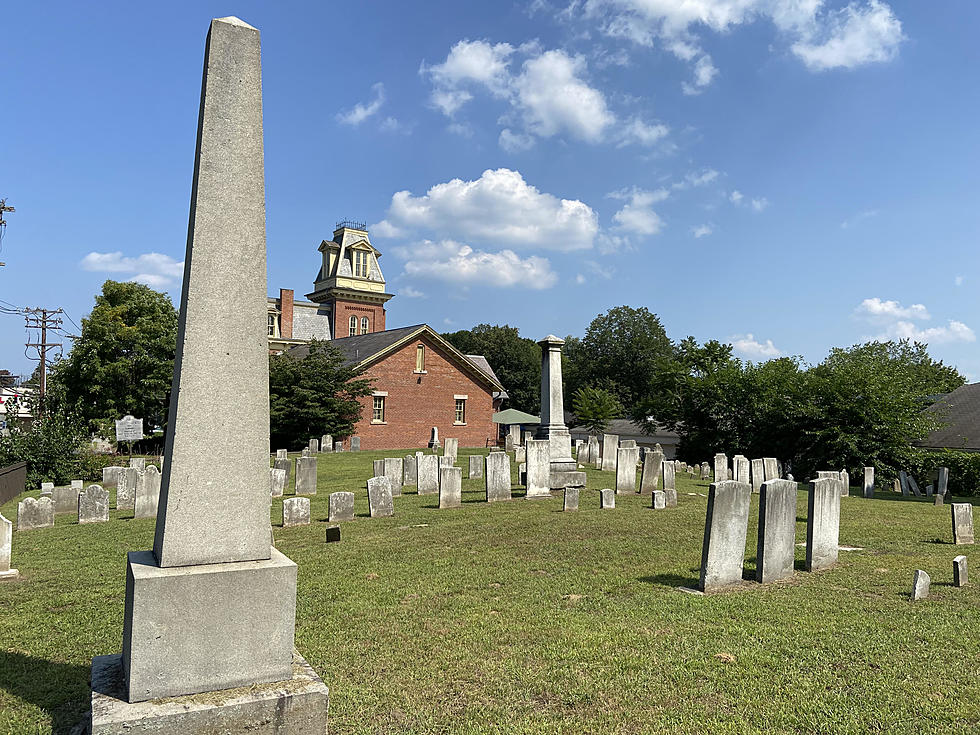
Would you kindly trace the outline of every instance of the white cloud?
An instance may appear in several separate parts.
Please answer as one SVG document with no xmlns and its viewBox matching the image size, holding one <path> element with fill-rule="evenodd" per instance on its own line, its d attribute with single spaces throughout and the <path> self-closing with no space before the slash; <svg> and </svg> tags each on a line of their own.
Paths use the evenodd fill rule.
<svg viewBox="0 0 980 735">
<path fill-rule="evenodd" d="M 338 113 L 336 117 L 339 122 L 353 126 L 357 126 L 378 112 L 385 101 L 384 85 L 380 82 L 372 85 L 373 99 L 367 103 L 357 103 L 354 107 L 347 111 Z"/>
<path fill-rule="evenodd" d="M 161 289 L 172 286 L 179 282 L 183 274 L 183 261 L 179 262 L 167 255 L 152 252 L 133 257 L 124 256 L 120 251 L 103 253 L 93 251 L 87 254 L 80 262 L 80 267 L 86 271 L 128 274 L 134 274 L 126 280 L 143 283 L 153 288 Z"/>
<path fill-rule="evenodd" d="M 620 130 L 617 147 L 622 147 L 633 144 L 649 147 L 657 143 L 666 137 L 669 132 L 669 127 L 661 123 L 647 124 L 635 116 L 624 124 Z"/>
<path fill-rule="evenodd" d="M 752 199 L 751 204 L 752 209 L 757 212 L 761 212 L 768 207 L 770 203 L 767 198 L 763 197 L 762 198 Z"/>
<path fill-rule="evenodd" d="M 965 278 L 961 275 L 957 275 L 954 279 L 954 285 L 958 287 L 962 285 Z"/>
<path fill-rule="evenodd" d="M 735 204 L 740 204 L 743 198 L 743 194 L 737 190 L 733 190 L 729 196 L 730 201 Z"/>
<path fill-rule="evenodd" d="M 691 228 L 692 235 L 697 239 L 707 236 L 711 235 L 713 232 L 713 227 L 708 224 L 700 224 L 702 225 L 695 226 Z"/>
<path fill-rule="evenodd" d="M 767 359 L 781 356 L 782 352 L 773 344 L 772 340 L 768 339 L 763 342 L 758 341 L 751 332 L 744 335 L 737 335 L 731 339 L 734 351 L 739 354 L 750 359 Z"/>
<path fill-rule="evenodd" d="M 515 133 L 508 128 L 504 128 L 499 135 L 498 143 L 502 149 L 508 152 L 513 153 L 524 151 L 530 149 L 534 144 L 534 138 L 528 135 L 519 132 Z"/>
<path fill-rule="evenodd" d="M 509 95 L 510 75 L 509 68 L 510 58 L 515 49 L 508 43 L 491 44 L 483 40 L 471 41 L 465 39 L 455 43 L 444 62 L 429 67 L 423 62 L 419 71 L 421 75 L 429 78 L 433 85 L 431 102 L 447 116 L 451 117 L 467 102 L 474 97 L 465 87 L 476 86 L 484 88 L 496 96 L 505 96 Z"/>
<path fill-rule="evenodd" d="M 877 0 L 872 0 L 863 8 L 853 3 L 835 12 L 829 13 L 824 25 L 793 45 L 792 50 L 812 72 L 837 68 L 852 69 L 866 64 L 890 61 L 896 57 L 899 45 L 904 38 L 901 23 L 894 15 L 889 6 Z"/>
<path fill-rule="evenodd" d="M 959 342 L 972 342 L 976 341 L 975 331 L 962 322 L 955 320 L 950 320 L 946 326 L 921 328 L 909 321 L 898 321 L 891 325 L 882 333 L 876 336 L 876 340 L 883 341 L 897 339 L 907 339 L 918 342 L 933 344 Z"/>
<path fill-rule="evenodd" d="M 627 197 L 628 201 L 613 217 L 617 230 L 636 235 L 647 236 L 658 234 L 663 226 L 663 221 L 656 212 L 652 209 L 652 205 L 667 198 L 668 194 L 667 189 L 661 189 L 650 191 L 639 189 L 633 189 Z M 623 192 L 617 192 L 611 195 L 618 198 L 624 198 Z"/>
<path fill-rule="evenodd" d="M 910 319 L 929 320 L 931 316 L 923 304 L 913 304 L 907 307 L 902 306 L 899 302 L 892 300 L 882 300 L 877 297 L 864 299 L 856 310 L 856 314 L 865 318 L 878 319 Z"/>
<path fill-rule="evenodd" d="M 379 125 L 379 129 L 384 132 L 402 134 L 408 135 L 412 132 L 412 125 L 403 123 L 396 118 L 388 115 Z"/>
<path fill-rule="evenodd" d="M 706 54 L 701 56 L 695 64 L 693 68 L 694 79 L 691 83 L 685 82 L 682 83 L 682 90 L 685 95 L 692 96 L 700 94 L 713 80 L 718 75 L 718 70 L 714 65 L 710 57 Z"/>
<path fill-rule="evenodd" d="M 597 214 L 586 204 L 578 200 L 562 199 L 541 191 L 525 182 L 520 172 L 502 168 L 495 170 L 485 170 L 478 180 L 468 181 L 456 179 L 433 186 L 422 196 L 413 196 L 408 190 L 394 193 L 385 220 L 371 227 L 387 232 L 396 231 L 400 233 L 418 232 L 444 240 L 459 240 L 523 248 L 538 248 L 563 251 L 586 249 L 592 246 L 598 232 Z"/>
<path fill-rule="evenodd" d="M 550 262 L 545 258 L 534 256 L 523 259 L 512 250 L 506 249 L 499 252 L 474 251 L 470 246 L 450 240 L 435 242 L 426 240 L 411 247 L 411 255 L 404 269 L 404 275 L 464 286 L 524 287 L 534 289 L 547 289 L 557 284 L 557 274 L 551 269 Z"/>
<path fill-rule="evenodd" d="M 704 186 L 715 181 L 720 176 L 719 172 L 713 169 L 705 169 L 699 173 L 691 172 L 685 175 L 684 179 L 673 184 L 673 189 L 686 189 L 690 187 L 697 187 Z M 732 196 L 738 195 L 739 200 L 742 195 L 737 192 L 733 192 Z M 732 201 L 737 201 L 733 198 Z"/>
<path fill-rule="evenodd" d="M 447 126 L 447 130 L 452 133 L 467 138 L 473 137 L 473 128 L 467 123 L 452 122 Z"/>
<path fill-rule="evenodd" d="M 427 294 L 411 286 L 406 286 L 399 289 L 399 295 L 408 298 L 425 298 Z"/>
<path fill-rule="evenodd" d="M 581 285 L 585 284 L 587 280 L 585 276 L 580 273 L 576 275 L 575 280 L 576 284 Z"/>
</svg>

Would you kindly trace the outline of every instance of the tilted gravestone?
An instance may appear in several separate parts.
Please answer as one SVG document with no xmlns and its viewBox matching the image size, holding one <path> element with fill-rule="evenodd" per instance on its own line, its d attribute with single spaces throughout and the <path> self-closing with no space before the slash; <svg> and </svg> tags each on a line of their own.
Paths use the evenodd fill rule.
<svg viewBox="0 0 980 735">
<path fill-rule="evenodd" d="M 639 457 L 639 450 L 636 446 L 630 447 L 620 447 L 617 451 L 616 480 L 616 494 L 632 494 L 636 492 L 636 484 L 637 464 Z"/>
<path fill-rule="evenodd" d="M 161 476 L 159 471 L 154 465 L 150 465 L 142 472 L 138 473 L 135 496 L 134 518 L 153 518 L 157 515 L 161 489 Z"/>
<path fill-rule="evenodd" d="M 493 502 L 511 499 L 511 461 L 509 455 L 503 452 L 493 452 L 486 457 L 485 483 L 486 497 L 486 502 Z"/>
<path fill-rule="evenodd" d="M 18 570 L 11 568 L 12 549 L 13 529 L 13 525 L 11 521 L 0 515 L 0 581 L 9 581 L 17 579 L 19 575 Z"/>
<path fill-rule="evenodd" d="M 315 495 L 317 487 L 317 457 L 310 456 L 297 458 L 296 465 L 295 495 Z"/>
<path fill-rule="evenodd" d="M 759 517 L 757 544 L 756 580 L 762 584 L 794 576 L 794 568 L 797 507 L 797 484 L 789 480 L 775 479 L 764 482 L 760 488 Z"/>
<path fill-rule="evenodd" d="M 328 520 L 332 522 L 349 521 L 354 520 L 354 507 L 355 497 L 353 492 L 334 492 L 329 495 L 328 508 Z"/>
<path fill-rule="evenodd" d="M 567 512 L 572 511 L 576 511 L 579 509 L 580 487 L 578 486 L 571 486 L 564 489 L 563 511 Z"/>
<path fill-rule="evenodd" d="M 600 490 L 600 509 L 615 509 L 615 490 L 607 488 Z"/>
<path fill-rule="evenodd" d="M 930 588 L 930 576 L 923 570 L 915 570 L 913 577 L 913 586 L 910 598 L 913 602 L 925 599 L 929 596 Z"/>
<path fill-rule="evenodd" d="M 418 495 L 429 495 L 438 494 L 439 488 L 439 458 L 435 455 L 423 455 L 418 462 Z"/>
<path fill-rule="evenodd" d="M 385 458 L 383 464 L 384 474 L 389 480 L 391 491 L 393 497 L 398 497 L 402 495 L 403 472 L 403 459 L 399 457 L 394 458 Z"/>
<path fill-rule="evenodd" d="M 468 475 L 469 479 L 474 479 L 483 478 L 484 474 L 484 467 L 485 459 L 483 455 L 470 455 L 468 459 Z"/>
<path fill-rule="evenodd" d="M 936 491 L 938 495 L 943 496 L 944 500 L 948 492 L 948 487 L 949 467 L 940 467 L 938 471 Z"/>
<path fill-rule="evenodd" d="M 270 497 L 282 497 L 284 493 L 286 485 L 286 471 L 273 467 L 269 469 L 270 477 Z"/>
<path fill-rule="evenodd" d="M 77 500 L 77 518 L 79 524 L 105 522 L 109 521 L 109 491 L 98 485 L 91 485 L 82 491 Z"/>
<path fill-rule="evenodd" d="M 550 497 L 551 443 L 546 439 L 539 440 L 533 439 L 527 441 L 527 465 L 526 498 L 535 498 Z"/>
<path fill-rule="evenodd" d="M 909 487 L 915 497 L 922 497 L 923 494 L 914 478 L 910 474 L 907 478 Z"/>
<path fill-rule="evenodd" d="M 54 527 L 54 501 L 48 497 L 35 498 L 29 497 L 18 503 L 17 526 L 18 531 L 49 527 Z"/>
<path fill-rule="evenodd" d="M 818 479 L 810 482 L 808 498 L 808 508 L 805 569 L 813 571 L 833 566 L 837 562 L 839 550 L 839 534 L 841 483 L 839 477 Z"/>
<path fill-rule="evenodd" d="M 644 453 L 640 487 L 640 492 L 644 494 L 650 493 L 658 489 L 662 470 L 662 465 L 664 456 L 662 451 L 652 450 Z"/>
<path fill-rule="evenodd" d="M 402 486 L 417 486 L 418 479 L 417 474 L 417 457 L 414 455 L 407 455 L 403 460 L 403 471 Z"/>
<path fill-rule="evenodd" d="M 439 509 L 461 507 L 461 490 L 462 470 L 458 467 L 442 467 L 440 471 Z"/>
<path fill-rule="evenodd" d="M 899 481 L 902 495 L 908 498 L 911 494 L 910 485 L 907 473 L 903 470 L 899 470 Z"/>
<path fill-rule="evenodd" d="M 709 487 L 699 584 L 699 589 L 705 593 L 741 583 L 751 494 L 751 484 L 734 481 L 713 482 Z"/>
<path fill-rule="evenodd" d="M 753 459 L 750 463 L 750 467 L 751 483 L 754 493 L 760 493 L 762 484 L 765 482 L 764 459 Z"/>
<path fill-rule="evenodd" d="M 612 434 L 604 434 L 602 444 L 601 469 L 605 471 L 616 471 L 617 452 L 619 445 L 619 436 Z"/>
<path fill-rule="evenodd" d="M 954 503 L 950 506 L 951 510 L 953 537 L 953 543 L 957 545 L 969 545 L 975 543 L 974 535 L 973 512 L 973 506 L 969 503 Z"/>
<path fill-rule="evenodd" d="M 386 476 L 370 478 L 367 482 L 367 488 L 370 517 L 374 518 L 381 517 L 389 517 L 393 516 L 393 501 L 391 491 L 390 482 Z"/>
<path fill-rule="evenodd" d="M 311 519 L 311 506 L 309 497 L 291 497 L 284 500 L 282 504 L 282 527 L 286 528 L 303 525 L 310 525 Z"/>
<path fill-rule="evenodd" d="M 864 467 L 863 474 L 863 482 L 862 489 L 864 498 L 874 498 L 875 476 L 875 469 L 872 465 L 871 467 Z"/>
</svg>

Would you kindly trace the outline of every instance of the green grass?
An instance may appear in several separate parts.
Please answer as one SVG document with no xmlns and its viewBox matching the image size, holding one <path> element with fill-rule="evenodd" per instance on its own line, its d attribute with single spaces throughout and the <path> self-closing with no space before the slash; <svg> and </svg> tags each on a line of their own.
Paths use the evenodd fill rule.
<svg viewBox="0 0 980 735">
<path fill-rule="evenodd" d="M 678 476 L 679 508 L 653 512 L 646 496 L 617 497 L 617 509 L 600 512 L 596 489 L 613 486 L 613 473 L 591 471 L 578 513 L 562 513 L 560 499 L 484 504 L 481 480 L 463 480 L 464 507 L 439 511 L 436 496 L 402 495 L 391 519 L 368 519 L 365 485 L 374 458 L 408 452 L 321 455 L 312 526 L 281 530 L 281 500 L 272 503 L 277 548 L 300 565 L 295 644 L 331 689 L 330 722 L 333 733 L 980 733 L 980 593 L 975 586 L 952 588 L 952 557 L 975 548 L 951 546 L 950 508 L 879 493 L 879 499 L 842 498 L 841 543 L 865 548 L 842 554 L 838 568 L 779 583 L 701 597 L 680 593 L 674 588 L 697 583 L 708 484 Z M 58 516 L 55 528 L 14 534 L 14 564 L 22 581 L 0 585 L 0 733 L 64 732 L 86 715 L 90 658 L 121 650 L 125 552 L 151 547 L 154 522 L 114 512 L 110 523 L 78 527 L 70 516 Z M 344 524 L 341 544 L 324 544 L 328 493 L 355 489 L 357 520 Z M 931 598 L 912 605 L 908 599 L 914 569 L 927 569 L 933 580 Z M 755 519 L 748 533 L 746 575 L 754 573 Z M 805 538 L 806 498 L 799 494 L 798 542 Z M 14 500 L 0 509 L 10 519 L 17 513 Z"/>
</svg>

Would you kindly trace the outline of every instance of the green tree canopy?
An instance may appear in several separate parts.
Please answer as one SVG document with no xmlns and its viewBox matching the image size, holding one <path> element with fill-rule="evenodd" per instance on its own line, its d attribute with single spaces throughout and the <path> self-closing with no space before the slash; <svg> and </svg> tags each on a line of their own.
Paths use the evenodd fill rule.
<svg viewBox="0 0 980 735">
<path fill-rule="evenodd" d="M 112 436 L 112 421 L 128 413 L 144 419 L 146 427 L 162 426 L 166 420 L 176 352 L 177 314 L 168 296 L 141 284 L 108 280 L 104 283 L 91 314 L 82 320 L 81 334 L 65 359 L 54 365 L 48 383 L 48 392 L 53 401 L 74 413 L 87 424 L 88 429 Z"/>
<path fill-rule="evenodd" d="M 615 395 L 601 388 L 585 387 L 577 390 L 573 397 L 573 409 L 578 423 L 586 428 L 591 434 L 596 435 L 605 432 L 610 422 L 622 414 L 622 407 Z"/>
<path fill-rule="evenodd" d="M 509 395 L 509 407 L 537 415 L 540 409 L 541 349 L 534 340 L 520 337 L 517 327 L 481 324 L 469 329 L 441 335 L 451 344 L 465 354 L 480 354 L 486 358 Z"/>
<path fill-rule="evenodd" d="M 347 365 L 342 353 L 330 343 L 313 340 L 305 357 L 297 359 L 287 354 L 270 356 L 270 404 L 271 436 L 273 446 L 297 449 L 306 445 L 310 438 L 330 434 L 338 439 L 351 435 L 361 415 L 362 406 L 358 399 L 371 393 L 371 379 L 364 378 L 352 367 Z"/>
</svg>

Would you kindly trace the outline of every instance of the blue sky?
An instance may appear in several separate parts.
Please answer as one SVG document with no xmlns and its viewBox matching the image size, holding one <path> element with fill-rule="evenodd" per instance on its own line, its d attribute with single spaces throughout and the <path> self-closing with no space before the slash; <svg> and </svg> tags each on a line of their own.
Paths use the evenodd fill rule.
<svg viewBox="0 0 980 735">
<path fill-rule="evenodd" d="M 930 342 L 931 352 L 980 381 L 976 334 L 980 327 L 980 160 L 977 135 L 980 4 L 817 0 L 499 0 L 494 2 L 350 3 L 171 2 L 164 10 L 146 3 L 20 3 L 3 9 L 0 195 L 14 206 L 0 252 L 0 299 L 16 306 L 62 307 L 79 323 L 105 278 L 140 279 L 177 297 L 185 242 L 205 34 L 210 18 L 235 14 L 262 30 L 270 295 L 282 287 L 309 292 L 319 265 L 317 246 L 344 217 L 368 222 L 391 292 L 388 326 L 427 322 L 440 331 L 507 322 L 528 336 L 581 334 L 594 316 L 616 305 L 644 306 L 661 316 L 671 338 L 724 339 L 749 360 L 792 354 L 817 363 L 829 349 L 876 337 L 911 336 Z M 0 313 L 0 368 L 29 374 L 23 318 Z"/>
</svg>

